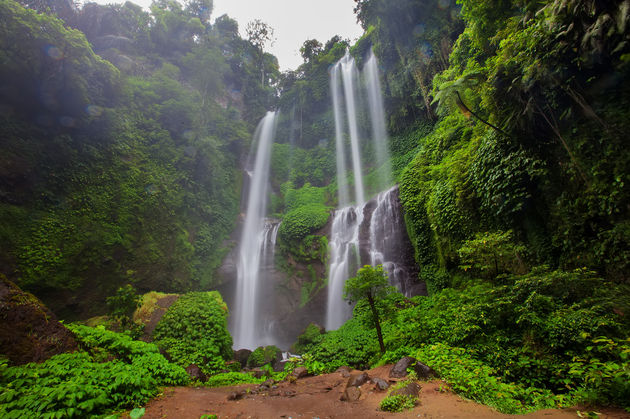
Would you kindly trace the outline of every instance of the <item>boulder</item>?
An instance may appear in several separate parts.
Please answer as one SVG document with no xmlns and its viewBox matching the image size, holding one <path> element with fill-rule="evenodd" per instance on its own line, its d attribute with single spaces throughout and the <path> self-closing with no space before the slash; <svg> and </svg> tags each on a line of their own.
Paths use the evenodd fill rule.
<svg viewBox="0 0 630 419">
<path fill-rule="evenodd" d="M 374 388 L 379 391 L 384 391 L 388 389 L 389 388 L 389 384 L 384 380 L 380 378 L 376 377 L 371 379 L 373 384 L 374 384 Z"/>
<path fill-rule="evenodd" d="M 361 390 L 357 387 L 348 387 L 344 392 L 340 398 L 341 401 L 352 402 L 354 402 L 359 400 L 361 395 Z"/>
<path fill-rule="evenodd" d="M 207 381 L 207 377 L 206 376 L 196 364 L 190 364 L 186 369 L 186 371 L 192 380 L 195 380 L 203 382 Z"/>
<path fill-rule="evenodd" d="M 233 355 L 234 360 L 240 362 L 241 366 L 245 366 L 250 355 L 251 355 L 252 351 L 248 349 L 239 349 L 241 350 L 234 351 L 234 357 Z"/>
<path fill-rule="evenodd" d="M 41 362 L 57 354 L 73 351 L 77 348 L 77 343 L 73 334 L 59 322 L 54 314 L 35 296 L 22 290 L 0 273 L 0 326 L 0 346 L 2 354 L 13 364 L 19 365 L 31 362 Z"/>
<path fill-rule="evenodd" d="M 407 356 L 402 358 L 394 365 L 390 371 L 389 376 L 391 378 L 402 378 L 408 375 L 407 369 L 415 363 L 417 359 Z"/>
<path fill-rule="evenodd" d="M 415 358 L 407 356 L 400 359 L 392 368 L 389 373 L 390 378 L 402 378 L 407 376 L 407 368 L 413 368 L 418 378 L 423 378 L 423 379 L 437 376 L 434 370 L 426 365 L 416 360 Z"/>
<path fill-rule="evenodd" d="M 419 378 L 423 378 L 424 379 L 433 377 L 437 377 L 437 374 L 433 369 L 426 365 L 418 361 L 417 361 L 415 365 L 414 366 L 414 370 Z"/>
<path fill-rule="evenodd" d="M 391 396 L 398 395 L 402 395 L 415 397 L 418 398 L 421 387 L 417 382 L 410 382 L 412 383 L 408 383 L 406 386 L 393 390 L 390 394 Z"/>
<path fill-rule="evenodd" d="M 352 375 L 348 380 L 346 387 L 358 387 L 366 383 L 370 380 L 370 378 L 367 372 L 363 372 L 363 373 L 356 375 Z"/>
</svg>

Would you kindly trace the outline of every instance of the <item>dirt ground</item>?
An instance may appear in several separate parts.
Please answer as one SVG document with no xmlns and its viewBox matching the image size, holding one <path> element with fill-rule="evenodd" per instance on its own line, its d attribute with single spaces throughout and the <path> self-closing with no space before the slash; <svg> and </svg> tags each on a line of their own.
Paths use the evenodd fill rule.
<svg viewBox="0 0 630 419">
<path fill-rule="evenodd" d="M 573 419 L 578 418 L 577 409 L 544 410 L 524 415 L 508 415 L 497 412 L 488 407 L 462 398 L 447 390 L 444 382 L 437 380 L 421 383 L 419 402 L 415 408 L 401 413 L 389 413 L 378 410 L 379 403 L 386 395 L 386 391 L 378 391 L 370 381 L 360 387 L 361 393 L 360 400 L 353 402 L 339 401 L 348 380 L 338 372 L 319 376 L 302 378 L 293 383 L 283 382 L 278 384 L 278 388 L 253 394 L 258 385 L 245 385 L 219 388 L 187 387 L 169 388 L 165 390 L 163 395 L 151 401 L 146 407 L 145 419 L 198 419 L 205 414 L 215 414 L 221 419 L 277 418 L 292 419 L 363 418 L 424 418 L 428 419 L 445 418 L 506 418 L 513 417 L 551 419 L 562 418 Z M 630 418 L 630 415 L 621 410 L 598 410 L 601 419 L 615 419 Z M 368 371 L 369 377 L 379 377 L 388 381 L 389 365 Z M 230 393 L 246 389 L 251 391 L 240 400 L 227 400 Z"/>
</svg>

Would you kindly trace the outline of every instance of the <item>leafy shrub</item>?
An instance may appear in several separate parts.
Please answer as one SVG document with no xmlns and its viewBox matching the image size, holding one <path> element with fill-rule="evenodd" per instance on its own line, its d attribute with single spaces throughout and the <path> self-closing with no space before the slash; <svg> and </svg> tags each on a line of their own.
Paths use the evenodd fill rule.
<svg viewBox="0 0 630 419">
<path fill-rule="evenodd" d="M 313 361 L 320 362 L 325 365 L 325 371 L 333 371 L 342 366 L 349 366 L 359 369 L 364 369 L 377 360 L 378 360 L 379 349 L 378 342 L 375 330 L 371 328 L 365 328 L 360 320 L 352 318 L 337 330 L 325 333 L 317 345 L 309 351 Z"/>
<path fill-rule="evenodd" d="M 194 292 L 183 295 L 168 309 L 156 327 L 153 334 L 154 340 L 158 346 L 166 351 L 174 362 L 184 367 L 195 364 L 206 374 L 210 375 L 225 368 L 225 361 L 232 358 L 232 340 L 227 329 L 227 307 L 217 291 L 210 292 Z"/>
<path fill-rule="evenodd" d="M 273 345 L 268 346 L 256 348 L 249 356 L 247 362 L 247 367 L 251 368 L 254 367 L 260 367 L 273 361 L 281 352 L 279 348 Z"/>
<path fill-rule="evenodd" d="M 291 351 L 299 354 L 304 353 L 309 351 L 309 349 L 319 341 L 323 331 L 322 327 L 317 325 L 314 323 L 310 323 L 303 332 L 302 334 L 297 337 L 295 344 L 291 347 Z"/>
<path fill-rule="evenodd" d="M 415 357 L 422 362 L 430 366 L 458 393 L 481 403 L 491 406 L 504 413 L 520 413 L 547 408 L 570 406 L 574 402 L 569 398 L 553 395 L 549 390 L 504 383 L 496 375 L 496 370 L 471 357 L 465 349 L 453 347 L 439 343 L 424 346 L 417 351 Z"/>
<path fill-rule="evenodd" d="M 391 395 L 384 398 L 379 405 L 380 410 L 384 411 L 395 412 L 401 412 L 407 409 L 412 409 L 416 404 L 418 399 L 410 395 Z"/>
<path fill-rule="evenodd" d="M 328 220 L 330 213 L 327 207 L 320 205 L 309 205 L 300 207 L 294 210 L 289 211 L 284 217 L 278 232 L 280 238 L 286 242 L 298 242 L 304 238 L 309 234 L 323 227 Z"/>
<path fill-rule="evenodd" d="M 0 396 L 0 411 L 5 418 L 74 417 L 92 417 L 113 410 L 132 408 L 144 404 L 158 393 L 161 385 L 188 385 L 189 379 L 184 369 L 167 361 L 159 352 L 155 345 L 132 340 L 126 335 L 108 331 L 103 328 L 92 329 L 86 326 L 69 325 L 89 352 L 79 352 L 57 355 L 40 364 L 33 363 L 15 367 L 0 367 L 0 385 L 5 389 Z M 103 358 L 109 359 L 116 358 L 102 363 Z"/>
<path fill-rule="evenodd" d="M 491 233 L 490 232 L 478 233 L 475 235 L 475 239 L 467 240 L 458 251 L 461 262 L 460 268 L 467 270 L 472 268 L 481 273 L 493 277 L 503 273 L 522 273 L 525 268 L 523 259 L 526 249 L 523 245 L 513 243 L 513 234 L 511 230 L 504 232 L 500 231 Z"/>
<path fill-rule="evenodd" d="M 107 304 L 110 316 L 119 321 L 122 327 L 126 328 L 130 325 L 134 311 L 141 305 L 142 298 L 136 293 L 136 289 L 132 285 L 128 284 L 126 286 L 118 288 L 116 294 L 107 298 Z"/>
</svg>

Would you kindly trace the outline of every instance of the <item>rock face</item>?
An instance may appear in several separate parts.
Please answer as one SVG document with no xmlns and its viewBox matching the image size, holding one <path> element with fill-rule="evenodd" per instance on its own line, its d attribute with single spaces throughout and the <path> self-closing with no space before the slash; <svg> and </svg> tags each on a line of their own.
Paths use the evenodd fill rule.
<svg viewBox="0 0 630 419">
<path fill-rule="evenodd" d="M 41 301 L 31 294 L 23 291 L 4 276 L 0 274 L 0 353 L 8 358 L 11 363 L 17 365 L 32 362 L 41 362 L 54 355 L 75 350 L 77 345 L 74 335 L 59 322 L 56 317 Z"/>
</svg>

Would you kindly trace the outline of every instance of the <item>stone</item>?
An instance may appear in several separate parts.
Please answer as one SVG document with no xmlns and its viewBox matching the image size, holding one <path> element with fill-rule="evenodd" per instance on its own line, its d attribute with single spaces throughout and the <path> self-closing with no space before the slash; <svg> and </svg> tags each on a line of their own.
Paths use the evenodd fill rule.
<svg viewBox="0 0 630 419">
<path fill-rule="evenodd" d="M 340 398 L 341 401 L 352 402 L 358 401 L 361 395 L 361 390 L 357 387 L 348 387 L 344 392 Z"/>
<path fill-rule="evenodd" d="M 421 385 L 416 382 L 412 382 L 410 383 L 409 383 L 405 386 L 391 391 L 390 395 L 403 395 L 415 397 L 417 398 L 421 389 Z"/>
<path fill-rule="evenodd" d="M 230 401 L 234 401 L 242 399 L 246 394 L 247 394 L 245 390 L 239 390 L 241 391 L 236 391 L 232 392 L 227 396 L 227 400 Z"/>
<path fill-rule="evenodd" d="M 296 377 L 298 379 L 306 377 L 310 375 L 305 367 L 298 367 L 293 370 L 292 375 Z"/>
<path fill-rule="evenodd" d="M 257 378 L 261 378 L 267 376 L 268 376 L 268 372 L 259 368 L 255 368 L 250 371 L 252 372 L 254 377 Z"/>
<path fill-rule="evenodd" d="M 56 316 L 35 296 L 22 290 L 0 273 L 0 346 L 2 354 L 13 364 L 18 365 L 33 362 L 41 362 L 57 354 L 74 351 L 77 347 L 77 343 L 73 334 L 57 320 Z"/>
<path fill-rule="evenodd" d="M 379 391 L 384 391 L 388 389 L 389 388 L 389 384 L 384 380 L 380 378 L 376 377 L 374 377 L 373 379 L 372 377 L 372 382 L 375 386 L 375 389 Z"/>
<path fill-rule="evenodd" d="M 418 378 L 422 378 L 425 379 L 433 377 L 437 377 L 437 374 L 433 369 L 426 365 L 418 361 L 417 361 L 415 365 L 414 366 L 414 371 L 415 371 Z"/>
<path fill-rule="evenodd" d="M 415 363 L 417 359 L 407 356 L 402 358 L 394 365 L 390 371 L 389 376 L 391 378 L 402 378 L 408 375 L 407 369 Z"/>
<path fill-rule="evenodd" d="M 367 372 L 363 372 L 363 373 L 356 375 L 352 375 L 348 380 L 346 387 L 358 387 L 366 383 L 370 380 L 370 378 Z"/>
<path fill-rule="evenodd" d="M 342 377 L 346 378 L 350 376 L 351 372 L 352 369 L 350 367 L 346 366 L 340 366 L 336 371 L 336 372 L 341 374 L 342 376 Z"/>
<path fill-rule="evenodd" d="M 234 351 L 234 353 L 233 357 L 235 361 L 239 362 L 241 366 L 245 366 L 250 355 L 251 355 L 252 351 L 247 349 L 239 349 L 241 350 Z"/>
<path fill-rule="evenodd" d="M 191 364 L 185 369 L 188 374 L 192 380 L 195 380 L 203 382 L 207 381 L 207 377 L 206 376 L 196 364 Z"/>
</svg>

